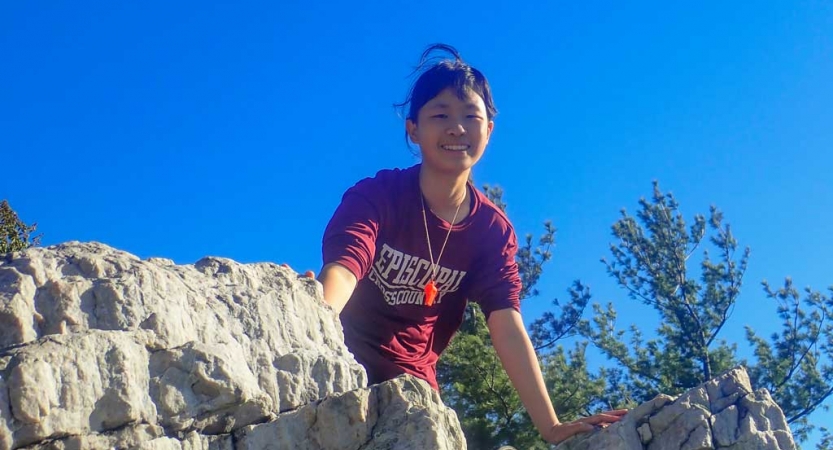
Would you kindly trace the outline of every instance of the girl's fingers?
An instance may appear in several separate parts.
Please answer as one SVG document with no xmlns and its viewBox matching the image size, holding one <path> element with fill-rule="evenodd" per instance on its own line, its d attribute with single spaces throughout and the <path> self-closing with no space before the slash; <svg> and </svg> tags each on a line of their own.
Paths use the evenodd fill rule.
<svg viewBox="0 0 833 450">
<path fill-rule="evenodd" d="M 315 278 L 315 274 L 314 271 L 310 270 L 308 270 L 302 275 L 309 278 Z M 291 268 L 288 264 L 284 263 L 283 262 L 280 266 L 288 269 L 292 269 Z"/>
<path fill-rule="evenodd" d="M 622 410 L 619 410 L 606 413 L 597 414 L 580 420 L 593 425 L 608 424 L 618 422 L 625 415 L 619 412 Z"/>
</svg>

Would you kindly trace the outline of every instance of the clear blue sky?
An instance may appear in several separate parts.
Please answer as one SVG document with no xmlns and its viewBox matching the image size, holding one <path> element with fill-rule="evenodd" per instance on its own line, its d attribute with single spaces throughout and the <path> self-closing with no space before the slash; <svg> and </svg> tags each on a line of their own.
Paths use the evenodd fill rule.
<svg viewBox="0 0 833 450">
<path fill-rule="evenodd" d="M 164 256 L 186 264 L 210 254 L 246 261 L 288 262 L 298 270 L 319 268 L 321 233 L 345 188 L 383 168 L 408 166 L 416 162 L 403 141 L 403 124 L 390 105 L 403 99 L 409 86 L 408 76 L 424 46 L 437 41 L 452 44 L 490 79 L 499 111 L 491 144 L 474 174 L 477 182 L 503 185 L 517 233 L 540 232 L 543 220 L 552 219 L 559 230 L 557 248 L 540 285 L 542 297 L 524 303 L 526 321 L 533 320 L 578 277 L 592 286 L 595 301 L 613 301 L 622 315 L 621 326 L 636 322 L 648 331 L 657 325 L 606 276 L 600 257 L 609 255 L 610 227 L 623 207 L 635 212 L 639 196 L 650 196 L 652 179 L 676 194 L 688 218 L 715 203 L 723 210 L 741 244 L 753 249 L 744 289 L 725 337 L 743 342 L 742 324 L 749 323 L 765 334 L 778 330 L 774 304 L 765 298 L 758 284 L 792 276 L 798 286 L 824 290 L 833 283 L 833 82 L 833 4 L 820 1 L 704 2 L 680 5 L 673 1 L 628 6 L 612 2 L 315 2 L 290 0 L 253 4 L 195 2 L 97 2 L 97 7 L 73 2 L 5 2 L 0 9 L 0 198 L 7 198 L 26 222 L 38 222 L 46 245 L 71 240 L 100 241 L 143 257 Z M 815 414 L 816 423 L 833 423 L 832 414 Z"/>
</svg>

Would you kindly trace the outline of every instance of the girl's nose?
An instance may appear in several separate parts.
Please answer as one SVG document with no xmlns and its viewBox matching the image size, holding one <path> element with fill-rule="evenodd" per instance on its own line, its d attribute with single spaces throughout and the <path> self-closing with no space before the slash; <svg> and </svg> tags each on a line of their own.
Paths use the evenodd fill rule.
<svg viewBox="0 0 833 450">
<path fill-rule="evenodd" d="M 451 135 L 456 136 L 460 136 L 465 135 L 466 131 L 462 124 L 459 123 L 449 127 L 448 132 Z"/>
</svg>

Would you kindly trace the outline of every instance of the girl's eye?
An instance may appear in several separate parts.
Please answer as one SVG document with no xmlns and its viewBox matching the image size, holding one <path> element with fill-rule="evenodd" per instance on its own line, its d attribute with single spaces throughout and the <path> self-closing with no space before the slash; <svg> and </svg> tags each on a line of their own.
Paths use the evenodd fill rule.
<svg viewBox="0 0 833 450">
<path fill-rule="evenodd" d="M 431 117 L 434 118 L 444 119 L 448 117 L 446 114 L 438 114 Z"/>
<path fill-rule="evenodd" d="M 481 117 L 477 115 L 468 115 L 467 118 L 474 119 L 478 119 Z"/>
</svg>

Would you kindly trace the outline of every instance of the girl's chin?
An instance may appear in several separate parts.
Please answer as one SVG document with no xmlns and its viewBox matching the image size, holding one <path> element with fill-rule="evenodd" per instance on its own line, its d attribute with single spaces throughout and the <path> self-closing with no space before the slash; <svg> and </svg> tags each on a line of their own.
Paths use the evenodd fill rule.
<svg viewBox="0 0 833 450">
<path fill-rule="evenodd" d="M 472 154 L 471 149 L 467 150 L 459 150 L 455 151 L 436 148 L 429 152 L 422 151 L 422 159 L 423 163 L 431 167 L 444 172 L 451 171 L 461 171 L 471 169 L 477 162 L 483 154 Z"/>
<path fill-rule="evenodd" d="M 444 161 L 440 162 L 432 161 L 427 161 L 423 159 L 422 163 L 433 171 L 441 173 L 458 175 L 470 171 L 474 165 L 474 162 L 469 159 L 462 159 L 458 161 Z"/>
</svg>

